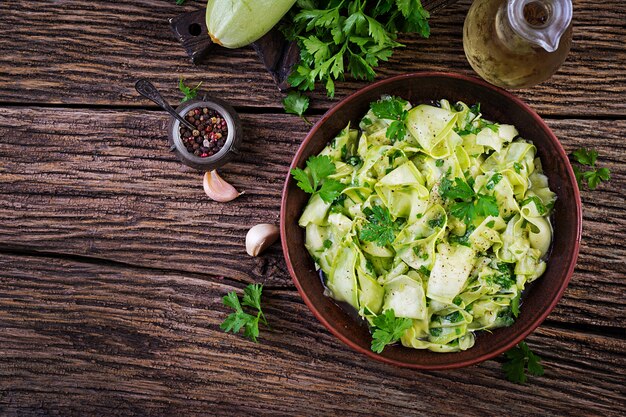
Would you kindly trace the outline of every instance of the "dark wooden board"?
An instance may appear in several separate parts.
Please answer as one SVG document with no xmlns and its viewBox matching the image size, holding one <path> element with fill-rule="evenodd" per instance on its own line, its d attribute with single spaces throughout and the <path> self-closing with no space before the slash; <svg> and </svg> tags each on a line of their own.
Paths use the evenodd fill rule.
<svg viewBox="0 0 626 417">
<path fill-rule="evenodd" d="M 52 258 L 0 255 L 0 303 L 0 415 L 51 415 L 62 409 L 62 415 L 321 415 L 482 415 L 495 413 L 509 415 L 618 415 L 624 405 L 626 378 L 623 372 L 626 341 L 605 336 L 582 333 L 547 325 L 540 327 L 527 341 L 543 357 L 546 375 L 523 387 L 504 381 L 498 360 L 465 369 L 445 372 L 419 372 L 382 365 L 350 350 L 328 333 L 313 317 L 294 290 L 267 289 L 264 304 L 271 331 L 263 330 L 259 344 L 220 331 L 218 326 L 227 313 L 221 305 L 221 296 L 236 288 L 231 281 L 218 281 L 177 273 L 148 271 L 129 267 L 101 265 Z"/>
<path fill-rule="evenodd" d="M 240 108 L 280 108 L 283 97 L 251 47 L 235 50 L 218 49 L 206 65 L 192 66 L 182 48 L 169 29 L 167 19 L 180 13 L 204 7 L 204 1 L 188 2 L 184 7 L 176 6 L 173 0 L 140 0 L 129 2 L 77 0 L 54 2 L 39 0 L 26 1 L 8 0 L 0 3 L 0 52 L 0 103 L 18 103 L 25 102 L 88 105 L 147 106 L 152 104 L 139 97 L 132 88 L 137 78 L 149 78 L 173 100 L 180 97 L 176 85 L 179 77 L 183 76 L 191 82 L 203 81 L 206 88 Z M 622 23 L 626 20 L 626 2 L 609 2 L 598 0 L 577 0 L 575 4 L 573 48 L 567 62 L 553 79 L 531 90 L 519 91 L 541 114 L 560 115 L 626 115 L 626 103 L 620 97 L 626 93 L 626 69 L 623 64 L 626 59 L 626 31 Z M 465 0 L 435 14 L 432 20 L 432 37 L 427 40 L 406 36 L 400 39 L 407 47 L 398 51 L 379 71 L 380 77 L 415 71 L 435 70 L 473 73 L 464 56 L 462 46 L 462 26 L 470 0 Z M 339 84 L 337 96 L 342 97 L 366 83 L 349 81 Z M 323 110 L 333 104 L 320 91 L 311 105 L 314 109 Z"/>
<path fill-rule="evenodd" d="M 245 234 L 252 225 L 263 222 L 278 224 L 281 191 L 290 161 L 308 128 L 298 117 L 276 114 L 242 115 L 246 133 L 241 159 L 225 167 L 221 174 L 246 194 L 228 204 L 212 202 L 203 193 L 200 174 L 181 166 L 165 146 L 164 127 L 168 116 L 158 112 L 144 111 L 3 108 L 0 114 L 0 158 L 3 162 L 0 178 L 0 247 L 79 256 L 150 268 L 185 271 L 214 279 L 225 277 L 242 282 L 264 282 L 273 286 L 292 287 L 278 243 L 264 256 L 252 259 L 245 252 Z M 551 317 L 561 322 L 618 328 L 620 320 L 626 320 L 624 271 L 626 231 L 623 203 L 625 194 L 626 169 L 620 157 L 626 148 L 621 138 L 626 127 L 625 120 L 547 120 L 568 150 L 591 145 L 600 151 L 600 162 L 613 171 L 612 184 L 595 193 L 583 193 L 585 222 L 583 244 L 578 269 L 564 299 Z"/>
</svg>

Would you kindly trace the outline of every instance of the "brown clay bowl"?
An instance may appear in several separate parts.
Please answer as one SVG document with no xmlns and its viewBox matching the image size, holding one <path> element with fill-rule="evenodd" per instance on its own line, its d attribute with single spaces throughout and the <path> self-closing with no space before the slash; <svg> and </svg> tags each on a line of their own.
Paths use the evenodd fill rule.
<svg viewBox="0 0 626 417">
<path fill-rule="evenodd" d="M 581 234 L 581 203 L 573 171 L 563 148 L 553 133 L 537 114 L 519 99 L 503 90 L 476 79 L 461 75 L 432 72 L 408 74 L 380 81 L 358 91 L 331 108 L 312 128 L 294 157 L 291 168 L 303 168 L 308 157 L 316 154 L 350 122 L 356 124 L 369 108 L 369 104 L 384 94 L 400 96 L 414 104 L 445 98 L 452 102 L 461 101 L 470 104 L 480 102 L 482 112 L 487 119 L 515 125 L 523 137 L 532 140 L 536 146 L 551 188 L 558 196 L 553 215 L 554 238 L 552 250 L 545 274 L 532 284 L 523 295 L 520 315 L 512 326 L 488 332 L 478 332 L 475 346 L 468 350 L 456 353 L 442 353 L 406 348 L 399 345 L 387 346 L 380 355 L 370 351 L 371 336 L 367 326 L 339 307 L 331 298 L 324 296 L 324 288 L 312 261 L 304 246 L 304 230 L 298 226 L 297 221 L 309 196 L 299 189 L 291 176 L 287 177 L 283 192 L 281 210 L 281 235 L 283 251 L 290 274 L 304 301 L 317 318 L 336 336 L 350 347 L 380 361 L 404 367 L 428 370 L 452 369 L 472 365 L 499 355 L 517 344 L 542 323 L 558 302 L 569 282 L 577 260 Z"/>
</svg>

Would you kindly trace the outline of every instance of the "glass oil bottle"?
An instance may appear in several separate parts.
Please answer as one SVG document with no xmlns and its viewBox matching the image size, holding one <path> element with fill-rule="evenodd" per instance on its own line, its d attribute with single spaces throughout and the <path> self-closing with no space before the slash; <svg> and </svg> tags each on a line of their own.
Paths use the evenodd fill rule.
<svg viewBox="0 0 626 417">
<path fill-rule="evenodd" d="M 563 63 L 570 49 L 572 34 L 571 22 L 572 18 L 572 0 L 474 0 L 464 23 L 463 43 L 466 56 L 473 69 L 485 80 L 495 85 L 509 89 L 523 88 L 535 85 L 551 77 Z"/>
</svg>

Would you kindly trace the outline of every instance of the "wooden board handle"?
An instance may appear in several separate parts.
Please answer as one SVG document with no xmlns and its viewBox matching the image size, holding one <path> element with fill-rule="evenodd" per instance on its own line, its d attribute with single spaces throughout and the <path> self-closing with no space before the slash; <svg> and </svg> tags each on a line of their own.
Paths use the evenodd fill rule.
<svg viewBox="0 0 626 417">
<path fill-rule="evenodd" d="M 205 17 L 205 10 L 203 9 L 197 11 L 183 14 L 169 20 L 172 29 L 177 38 L 182 44 L 190 58 L 193 64 L 197 65 L 207 56 L 213 44 L 208 33 Z"/>
</svg>

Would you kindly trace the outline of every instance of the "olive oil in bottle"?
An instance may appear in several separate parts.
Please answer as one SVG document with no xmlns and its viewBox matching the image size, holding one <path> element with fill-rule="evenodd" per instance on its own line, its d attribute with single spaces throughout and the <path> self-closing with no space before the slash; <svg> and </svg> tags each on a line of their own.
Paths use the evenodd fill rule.
<svg viewBox="0 0 626 417">
<path fill-rule="evenodd" d="M 485 80 L 500 87 L 513 89 L 533 86 L 551 77 L 563 63 L 570 49 L 572 33 L 571 25 L 572 5 L 571 0 L 474 0 L 464 23 L 463 43 L 466 56 L 473 69 Z"/>
</svg>

